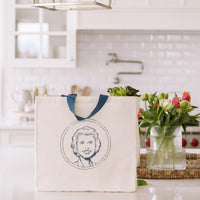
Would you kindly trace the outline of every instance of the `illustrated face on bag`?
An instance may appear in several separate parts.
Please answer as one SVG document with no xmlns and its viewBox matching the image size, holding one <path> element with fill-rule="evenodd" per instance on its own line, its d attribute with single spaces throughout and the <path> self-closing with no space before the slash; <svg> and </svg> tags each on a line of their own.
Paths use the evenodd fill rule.
<svg viewBox="0 0 200 200">
<path fill-rule="evenodd" d="M 95 149 L 95 142 L 96 144 L 95 138 L 91 135 L 79 135 L 77 143 L 77 146 L 78 152 L 82 158 L 86 159 L 90 158 L 94 155 Z"/>
<path fill-rule="evenodd" d="M 73 153 L 78 157 L 78 160 L 74 163 L 76 166 L 83 167 L 90 167 L 95 165 L 97 163 L 95 163 L 91 160 L 100 150 L 101 144 L 98 133 L 97 133 L 95 129 L 88 126 L 86 126 L 79 129 L 77 129 L 72 138 L 72 142 L 71 147 L 73 149 Z"/>
<path fill-rule="evenodd" d="M 107 129 L 99 122 L 95 120 L 91 119 L 80 121 L 75 121 L 67 126 L 62 133 L 60 141 L 60 147 L 61 153 L 64 159 L 68 164 L 77 169 L 83 170 L 87 170 L 92 169 L 97 167 L 104 162 L 108 156 L 110 151 L 111 146 L 111 142 L 109 133 Z"/>
</svg>

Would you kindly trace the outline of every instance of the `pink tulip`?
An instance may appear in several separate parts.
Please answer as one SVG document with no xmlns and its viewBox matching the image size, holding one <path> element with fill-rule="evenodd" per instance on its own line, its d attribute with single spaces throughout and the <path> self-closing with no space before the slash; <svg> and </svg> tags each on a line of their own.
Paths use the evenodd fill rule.
<svg viewBox="0 0 200 200">
<path fill-rule="evenodd" d="M 143 111 L 144 113 L 144 109 L 140 108 L 140 109 L 138 112 L 137 117 L 140 118 L 142 117 L 142 113 L 140 111 Z"/>
<path fill-rule="evenodd" d="M 182 98 L 182 100 L 185 100 L 189 102 L 191 101 L 191 97 L 189 92 L 184 91 Z"/>
<path fill-rule="evenodd" d="M 179 97 L 174 97 L 172 101 L 172 104 L 174 104 L 176 108 L 180 108 L 180 106 L 181 98 Z"/>
</svg>

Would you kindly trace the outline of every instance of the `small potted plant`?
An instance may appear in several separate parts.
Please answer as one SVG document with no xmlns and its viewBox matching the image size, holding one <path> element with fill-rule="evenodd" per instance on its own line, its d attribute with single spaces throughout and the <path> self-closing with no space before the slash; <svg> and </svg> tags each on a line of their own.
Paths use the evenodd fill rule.
<svg viewBox="0 0 200 200">
<path fill-rule="evenodd" d="M 150 147 L 147 152 L 147 167 L 151 169 L 186 169 L 185 152 L 182 148 L 182 130 L 186 131 L 187 123 L 197 124 L 199 123 L 197 119 L 200 117 L 200 113 L 195 115 L 191 115 L 191 111 L 198 107 L 190 105 L 191 97 L 189 92 L 184 92 L 182 97 L 178 97 L 175 93 L 174 99 L 168 99 L 168 93 L 162 93 L 157 96 L 157 93 L 151 94 L 142 94 L 141 99 L 145 104 L 145 109 L 140 109 L 138 114 L 139 120 L 139 128 L 141 133 L 141 128 L 147 128 L 147 137 L 150 133 Z"/>
</svg>

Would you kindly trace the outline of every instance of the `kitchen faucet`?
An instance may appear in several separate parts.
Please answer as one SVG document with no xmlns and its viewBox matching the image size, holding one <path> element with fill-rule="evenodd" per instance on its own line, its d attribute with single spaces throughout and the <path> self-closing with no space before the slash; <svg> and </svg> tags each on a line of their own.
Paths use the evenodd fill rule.
<svg viewBox="0 0 200 200">
<path fill-rule="evenodd" d="M 142 61 L 134 60 L 130 61 L 132 60 L 122 60 L 118 59 L 118 57 L 116 53 L 108 53 L 109 56 L 112 56 L 112 58 L 106 62 L 106 65 L 109 65 L 109 63 L 116 63 L 114 64 L 121 63 L 128 63 L 132 64 L 133 63 L 140 64 L 141 66 L 141 70 L 139 71 L 131 71 L 133 72 L 122 71 L 118 72 L 114 78 L 113 82 L 116 84 L 119 84 L 120 82 L 119 75 L 123 75 L 138 74 L 142 74 L 144 67 L 144 65 Z"/>
<path fill-rule="evenodd" d="M 112 56 L 112 59 L 108 60 L 106 63 L 106 65 L 109 65 L 109 63 L 116 63 L 114 64 L 121 63 L 136 63 L 141 65 L 141 69 L 142 71 L 144 69 L 144 65 L 142 61 L 134 60 L 130 61 L 132 60 L 122 60 L 118 59 L 118 57 L 116 53 L 108 53 L 109 56 Z"/>
<path fill-rule="evenodd" d="M 115 63 L 119 62 L 119 60 L 116 53 L 108 53 L 109 56 L 112 56 L 112 59 L 107 61 L 106 64 L 107 65 L 109 65 L 110 62 Z"/>
</svg>

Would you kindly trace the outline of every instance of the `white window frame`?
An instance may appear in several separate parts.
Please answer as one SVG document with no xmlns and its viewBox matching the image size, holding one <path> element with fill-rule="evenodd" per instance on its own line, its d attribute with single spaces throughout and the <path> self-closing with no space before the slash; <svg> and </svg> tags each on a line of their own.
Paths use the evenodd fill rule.
<svg viewBox="0 0 200 200">
<path fill-rule="evenodd" d="M 59 59 L 55 58 L 51 59 L 52 58 L 46 59 L 41 58 L 29 59 L 19 59 L 15 58 L 15 45 L 15 38 L 16 34 L 15 29 L 15 13 L 17 8 L 32 9 L 33 9 L 30 5 L 24 6 L 15 4 L 15 0 L 0 0 L 5 2 L 5 6 L 6 10 L 10 9 L 10 12 L 7 12 L 6 20 L 7 24 L 6 28 L 7 30 L 6 34 L 7 40 L 6 48 L 7 46 L 6 55 L 6 63 L 7 67 L 30 68 L 76 68 L 76 36 L 76 32 L 77 16 L 76 12 L 67 12 L 67 26 L 69 26 L 65 36 L 67 37 L 67 43 L 66 48 L 67 55 L 66 59 Z M 42 16 L 41 11 L 39 11 L 39 17 L 41 18 Z M 57 34 L 56 32 L 55 37 Z M 38 8 L 33 8 L 36 9 Z M 40 36 L 41 38 L 41 33 Z"/>
</svg>

